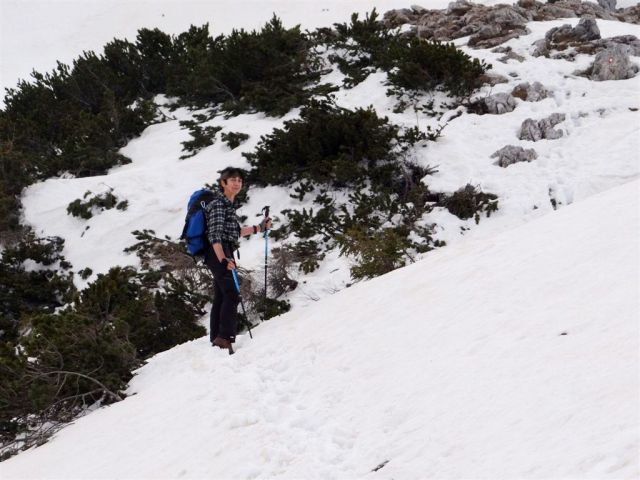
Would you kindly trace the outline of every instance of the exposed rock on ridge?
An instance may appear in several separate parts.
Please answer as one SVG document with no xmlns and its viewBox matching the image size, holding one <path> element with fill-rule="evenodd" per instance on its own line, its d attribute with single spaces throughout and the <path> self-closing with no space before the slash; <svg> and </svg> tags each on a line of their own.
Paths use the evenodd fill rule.
<svg viewBox="0 0 640 480">
<path fill-rule="evenodd" d="M 542 3 L 535 0 L 521 0 L 513 5 L 500 5 L 490 6 L 475 4 L 465 0 L 457 0 L 442 10 L 428 10 L 422 7 L 415 6 L 410 9 L 391 10 L 384 15 L 384 23 L 388 26 L 395 27 L 407 24 L 414 25 L 413 33 L 425 39 L 443 41 L 449 41 L 461 37 L 470 36 L 469 45 L 478 48 L 489 48 L 526 33 L 526 23 L 530 21 L 554 20 L 559 18 L 584 17 L 623 21 L 640 25 L 640 5 L 614 10 L 616 0 L 599 0 L 605 5 L 577 0 L 562 0 L 551 3 Z"/>
</svg>

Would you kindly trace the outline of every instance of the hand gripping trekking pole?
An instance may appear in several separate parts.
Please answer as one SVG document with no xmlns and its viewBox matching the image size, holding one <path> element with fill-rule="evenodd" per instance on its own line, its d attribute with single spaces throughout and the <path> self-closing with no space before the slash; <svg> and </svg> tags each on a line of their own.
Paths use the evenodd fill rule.
<svg viewBox="0 0 640 480">
<path fill-rule="evenodd" d="M 268 274 L 267 276 L 268 266 L 268 235 L 269 231 L 266 227 L 264 232 L 265 246 L 265 266 L 264 289 L 264 296 L 265 310 L 264 315 L 266 318 L 267 296 L 267 282 Z M 270 207 L 266 205 L 262 210 L 265 220 L 269 218 L 269 213 Z"/>
<path fill-rule="evenodd" d="M 240 293 L 240 288 L 237 276 L 236 270 L 234 268 L 232 271 L 233 278 L 239 297 L 245 320 L 245 322 L 249 332 L 250 338 L 254 338 L 252 336 L 251 327 L 251 323 L 249 322 L 247 314 L 244 305 L 242 297 Z"/>
</svg>

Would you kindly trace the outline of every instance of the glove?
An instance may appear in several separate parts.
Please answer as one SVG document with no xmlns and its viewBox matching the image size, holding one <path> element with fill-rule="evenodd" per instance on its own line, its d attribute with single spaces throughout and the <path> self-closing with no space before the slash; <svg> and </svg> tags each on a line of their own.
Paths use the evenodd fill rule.
<svg viewBox="0 0 640 480">
<path fill-rule="evenodd" d="M 234 261 L 227 258 L 223 258 L 220 262 L 224 267 L 228 269 L 230 262 L 235 268 L 235 264 L 232 262 Z"/>
<path fill-rule="evenodd" d="M 272 224 L 272 221 L 270 217 L 267 217 L 262 220 L 259 225 L 260 227 L 260 231 L 263 232 L 271 228 Z"/>
</svg>

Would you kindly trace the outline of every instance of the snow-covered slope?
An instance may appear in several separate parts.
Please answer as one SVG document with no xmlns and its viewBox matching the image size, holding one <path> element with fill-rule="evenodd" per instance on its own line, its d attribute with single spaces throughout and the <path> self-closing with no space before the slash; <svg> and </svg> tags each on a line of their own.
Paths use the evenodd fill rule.
<svg viewBox="0 0 640 480">
<path fill-rule="evenodd" d="M 639 300 L 640 182 L 632 181 L 489 239 L 464 241 L 432 253 L 426 260 L 348 289 L 255 328 L 253 341 L 244 336 L 234 357 L 212 349 L 204 337 L 157 356 L 138 372 L 131 385 L 132 397 L 80 419 L 47 444 L 0 464 L 0 478 L 101 478 L 397 478 L 637 478 L 639 474 Z"/>
<path fill-rule="evenodd" d="M 386 73 L 378 72 L 356 87 L 336 93 L 336 104 L 349 109 L 373 106 L 378 114 L 403 127 L 447 125 L 438 141 L 409 153 L 423 166 L 437 167 L 438 172 L 423 179 L 432 191 L 451 193 L 469 183 L 499 197 L 499 210 L 476 226 L 473 219 L 462 221 L 441 207 L 423 218 L 424 224 L 436 224 L 435 238 L 454 244 L 465 235 L 490 236 L 553 211 L 551 195 L 560 207 L 636 178 L 640 175 L 640 126 L 637 109 L 640 92 L 640 76 L 620 81 L 594 82 L 573 74 L 576 69 L 587 67 L 594 57 L 580 54 L 575 62 L 531 57 L 530 46 L 551 28 L 567 23 L 576 25 L 578 18 L 529 24 L 530 33 L 505 44 L 525 58 L 524 62 L 511 61 L 502 64 L 498 59 L 502 54 L 467 48 L 465 38 L 458 41 L 464 51 L 494 65 L 493 71 L 509 79 L 508 83 L 483 88 L 478 97 L 500 92 L 509 92 L 521 82 L 542 82 L 552 95 L 539 102 L 518 101 L 515 111 L 500 115 L 478 115 L 465 113 L 449 121 L 451 111 L 442 118 L 419 117 L 410 109 L 401 114 L 393 112 L 396 99 L 386 96 Z M 150 127 L 121 150 L 133 163 L 111 170 L 108 175 L 83 178 L 55 178 L 30 186 L 23 195 L 24 221 L 42 235 L 56 235 L 65 238 L 65 255 L 77 271 L 89 266 L 95 274 L 107 272 L 114 265 L 137 264 L 137 256 L 123 253 L 123 249 L 136 243 L 131 231 L 148 229 L 176 239 L 182 229 L 185 205 L 190 194 L 205 183 L 214 183 L 218 170 L 228 165 L 249 167 L 242 153 L 253 151 L 261 137 L 297 115 L 295 110 L 283 118 L 268 118 L 261 114 L 241 115 L 227 119 L 216 117 L 205 124 L 222 127 L 224 132 L 239 131 L 250 135 L 249 141 L 232 151 L 220 140 L 188 159 L 180 160 L 182 143 L 190 138 L 188 131 L 179 125 L 180 120 L 192 119 L 194 113 L 181 109 L 172 112 L 166 109 L 169 120 Z M 348 261 L 333 252 L 313 276 L 307 276 L 291 297 L 292 305 L 302 305 L 340 289 L 350 282 Z M 266 204 L 276 216 L 285 208 L 301 208 L 310 204 L 291 199 L 287 188 L 270 187 L 266 189 L 249 189 L 250 201 L 239 212 L 255 223 L 255 217 Z M 109 210 L 86 220 L 70 216 L 66 207 L 87 192 L 100 193 L 110 189 L 121 200 L 128 200 L 127 211 Z M 534 142 L 517 139 L 517 132 L 527 117 L 538 120 L 556 113 L 566 114 L 566 119 L 557 127 L 565 133 L 561 139 Z M 534 162 L 516 164 L 506 168 L 497 167 L 491 155 L 506 145 L 516 145 L 537 151 L 538 157 Z M 257 236 L 242 244 L 243 267 L 258 268 L 263 264 L 263 243 Z M 640 26 L 611 21 L 597 21 L 603 38 L 627 34 L 640 35 Z M 336 69 L 322 80 L 341 85 L 342 76 Z M 76 277 L 79 286 L 86 284 Z"/>
</svg>

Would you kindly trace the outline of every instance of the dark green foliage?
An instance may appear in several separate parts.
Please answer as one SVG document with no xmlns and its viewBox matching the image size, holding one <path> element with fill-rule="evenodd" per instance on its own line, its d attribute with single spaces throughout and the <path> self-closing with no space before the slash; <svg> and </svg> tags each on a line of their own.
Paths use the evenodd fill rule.
<svg viewBox="0 0 640 480">
<path fill-rule="evenodd" d="M 133 84 L 111 64 L 116 61 L 87 52 L 75 61 L 71 67 L 61 64 L 52 72 L 45 75 L 34 72 L 32 82 L 20 82 L 16 89 L 9 89 L 5 98 L 5 109 L 0 112 L 0 144 L 2 148 L 0 159 L 0 232 L 18 229 L 19 205 L 18 195 L 27 184 L 67 172 L 79 176 L 104 174 L 110 168 L 130 160 L 116 152 L 145 128 L 155 115 L 153 105 L 141 99 L 132 107 L 137 93 L 130 91 Z M 126 46 L 113 44 L 110 55 L 115 55 L 115 50 Z"/>
<path fill-rule="evenodd" d="M 314 91 L 306 88 L 319 79 L 320 64 L 313 54 L 309 40 L 297 27 L 286 29 L 275 15 L 260 31 L 233 30 L 229 36 L 209 37 L 207 24 L 202 27 L 192 27 L 174 40 L 174 48 L 167 91 L 171 95 L 178 96 L 197 105 L 221 104 L 223 109 L 235 113 L 247 111 L 263 111 L 271 115 L 281 115 L 305 101 Z"/>
<path fill-rule="evenodd" d="M 230 149 L 234 149 L 246 141 L 249 137 L 249 135 L 244 133 L 238 132 L 222 132 L 221 137 L 222 141 L 226 143 Z"/>
<path fill-rule="evenodd" d="M 175 291 L 179 289 L 185 303 L 189 305 L 188 310 L 200 315 L 204 313 L 203 307 L 210 300 L 213 290 L 210 273 L 207 267 L 202 263 L 196 263 L 186 252 L 186 248 L 183 242 L 177 243 L 172 241 L 168 238 L 163 239 L 156 236 L 153 230 L 133 231 L 132 233 L 138 242 L 125 250 L 125 252 L 134 252 L 140 259 L 142 268 L 141 277 L 145 283 L 151 286 L 155 283 L 162 282 L 172 286 Z"/>
<path fill-rule="evenodd" d="M 436 245 L 428 230 L 415 224 L 432 208 L 431 195 L 421 180 L 435 170 L 413 164 L 404 158 L 409 148 L 419 142 L 435 140 L 440 132 L 422 131 L 414 127 L 401 132 L 397 126 L 389 124 L 387 118 L 379 118 L 372 109 L 351 111 L 335 107 L 327 101 L 313 101 L 302 109 L 300 119 L 286 122 L 283 129 L 277 129 L 270 135 L 262 138 L 255 151 L 245 155 L 254 168 L 250 176 L 255 183 L 293 185 L 295 194 L 289 195 L 302 201 L 310 192 L 318 192 L 311 207 L 283 210 L 286 221 L 271 233 L 276 240 L 295 240 L 278 253 L 306 273 L 315 270 L 328 250 L 339 246 L 342 254 L 352 256 L 360 263 L 351 271 L 356 278 L 363 278 L 386 272 L 401 265 L 415 253 L 424 252 Z M 328 194 L 329 189 L 341 190 L 341 201 Z M 409 238 L 412 231 L 416 234 Z"/>
<path fill-rule="evenodd" d="M 490 66 L 460 51 L 452 44 L 424 41 L 418 37 L 400 34 L 399 30 L 388 29 L 378 19 L 377 13 L 375 9 L 361 21 L 356 13 L 352 15 L 350 24 L 335 24 L 335 34 L 318 34 L 318 42 L 328 44 L 339 53 L 329 55 L 331 59 L 347 77 L 345 86 L 352 86 L 362 81 L 372 72 L 379 68 L 387 72 L 391 88 L 390 93 L 400 95 L 413 91 L 431 91 L 435 89 L 442 89 L 454 96 L 468 96 L 479 86 L 478 79 Z"/>
<path fill-rule="evenodd" d="M 130 162 L 117 151 L 153 121 L 157 113 L 151 97 L 160 92 L 180 97 L 178 104 L 222 105 L 229 112 L 263 111 L 271 115 L 283 114 L 325 88 L 312 86 L 317 82 L 321 66 L 306 35 L 297 28 L 286 29 L 275 16 L 261 31 L 235 31 L 228 36 L 210 37 L 207 25 L 196 27 L 174 38 L 156 30 L 140 29 L 135 43 L 116 39 L 106 45 L 102 54 L 86 51 L 69 66 L 59 63 L 55 70 L 46 74 L 34 72 L 30 82 L 21 81 L 16 88 L 7 90 L 4 110 L 0 111 L 0 232 L 16 232 L 19 228 L 19 195 L 23 188 L 31 183 L 67 172 L 76 176 L 101 175 L 112 167 Z M 196 151 L 212 141 L 213 131 L 195 128 L 194 140 L 185 145 L 186 151 Z"/>
<path fill-rule="evenodd" d="M 389 73 L 390 84 L 397 90 L 430 91 L 441 87 L 453 96 L 464 97 L 469 96 L 474 90 L 480 86 L 479 77 L 485 73 L 489 66 L 457 49 L 454 44 L 446 44 L 435 41 L 426 41 L 416 37 L 399 37 L 392 45 L 391 54 L 395 60 L 393 69 Z"/>
<path fill-rule="evenodd" d="M 81 293 L 76 311 L 98 321 L 105 321 L 117 319 L 123 322 L 127 329 L 128 339 L 135 348 L 139 358 L 145 358 L 184 342 L 203 335 L 205 330 L 194 322 L 200 312 L 188 300 L 188 293 L 185 286 L 179 282 L 165 282 L 162 290 L 157 290 L 150 285 L 145 285 L 145 277 L 131 268 L 116 268 L 110 270 L 107 275 L 98 275 L 97 280 Z"/>
<path fill-rule="evenodd" d="M 295 262 L 299 260 L 287 245 L 271 249 L 268 266 L 268 283 L 270 292 L 277 298 L 295 289 L 299 283 L 292 278 L 292 272 Z"/>
<path fill-rule="evenodd" d="M 21 330 L 25 327 L 24 320 L 34 313 L 43 312 L 50 313 L 71 300 L 75 292 L 71 273 L 64 273 L 72 267 L 61 254 L 65 242 L 58 237 L 46 238 L 37 238 L 32 234 L 28 234 L 22 241 L 13 246 L 8 246 L 2 253 L 0 264 L 0 342 L 17 339 Z M 30 262 L 37 267 L 25 268 L 25 262 Z"/>
<path fill-rule="evenodd" d="M 304 240 L 291 245 L 283 246 L 279 254 L 280 257 L 289 258 L 289 262 L 298 264 L 298 270 L 299 270 L 306 274 L 311 273 L 319 267 L 319 263 L 323 260 L 326 254 L 322 252 L 320 245 L 316 241 L 310 240 Z M 274 257 L 277 257 L 278 253 L 274 253 Z"/>
<path fill-rule="evenodd" d="M 404 256 L 408 251 L 411 245 L 407 231 L 403 231 L 403 227 L 374 230 L 370 235 L 364 227 L 354 226 L 338 238 L 341 253 L 355 256 L 359 262 L 351 270 L 351 274 L 354 279 L 371 278 L 378 276 L 393 270 L 405 264 Z"/>
<path fill-rule="evenodd" d="M 262 298 L 260 302 L 256 306 L 256 312 L 264 321 L 269 319 L 287 312 L 292 308 L 288 300 L 280 300 L 267 297 L 268 298 Z"/>
<path fill-rule="evenodd" d="M 477 224 L 480 220 L 480 213 L 485 211 L 488 218 L 494 210 L 495 212 L 498 208 L 498 203 L 497 196 L 493 194 L 483 192 L 472 185 L 468 184 L 450 196 L 443 198 L 440 203 L 443 206 L 451 213 L 464 220 L 474 217 Z"/>
<path fill-rule="evenodd" d="M 359 182 L 366 173 L 383 166 L 388 157 L 399 128 L 389 123 L 387 118 L 379 118 L 373 109 L 358 109 L 354 111 L 338 108 L 328 101 L 313 100 L 301 110 L 300 118 L 285 122 L 283 129 L 276 129 L 269 135 L 262 138 L 255 152 L 243 154 L 254 168 L 251 173 L 251 180 L 265 184 L 290 184 L 297 181 L 308 181 L 330 185 L 337 188 L 352 186 Z"/>
<path fill-rule="evenodd" d="M 31 318 L 29 333 L 21 337 L 19 342 L 20 348 L 2 349 L 0 353 L 0 430 L 2 442 L 10 442 L 16 433 L 24 433 L 25 448 L 40 440 L 38 430 L 32 431 L 31 424 L 41 428 L 45 422 L 53 425 L 71 420 L 87 406 L 99 400 L 108 403 L 122 398 L 119 392 L 125 388 L 133 369 L 140 365 L 132 345 L 128 342 L 126 325 L 118 319 L 96 319 L 68 310 L 58 314 L 39 314 Z"/>
<path fill-rule="evenodd" d="M 192 139 L 181 143 L 184 151 L 190 152 L 190 154 L 182 155 L 180 159 L 188 158 L 197 154 L 202 149 L 215 143 L 216 134 L 223 128 L 219 126 L 207 126 L 203 127 L 192 121 L 181 121 L 179 125 L 188 127 L 191 135 Z"/>
<path fill-rule="evenodd" d="M 25 260 L 33 260 L 44 266 L 71 268 L 59 254 L 63 244 L 61 240 L 34 239 L 4 250 L 0 270 L 0 329 L 3 333 L 0 348 L 0 440 L 6 443 L 14 441 L 12 451 L 31 446 L 44 440 L 52 431 L 46 432 L 41 429 L 47 425 L 55 430 L 62 423 L 70 421 L 87 406 L 98 400 L 106 403 L 120 399 L 133 370 L 145 359 L 177 344 L 203 335 L 207 332 L 197 322 L 207 298 L 191 291 L 188 281 L 171 272 L 166 264 L 155 269 L 162 261 L 159 254 L 170 247 L 146 232 L 139 235 L 140 243 L 133 249 L 142 256 L 143 270 L 116 267 L 101 275 L 78 295 L 73 288 L 70 273 L 67 278 L 52 270 L 32 270 L 27 272 L 22 265 Z M 86 268 L 81 274 L 85 278 L 92 273 Z M 25 435 L 19 442 L 14 438 L 20 433 Z M 58 309 L 66 303 L 65 310 Z"/>
<path fill-rule="evenodd" d="M 162 32 L 157 28 L 152 30 L 146 29 L 140 29 L 137 34 L 136 43 L 139 78 L 141 84 L 146 91 L 154 94 L 167 92 L 168 72 L 171 60 L 174 54 L 173 40 L 170 36 Z"/>
<path fill-rule="evenodd" d="M 126 210 L 128 207 L 128 200 L 118 202 L 118 198 L 113 194 L 111 190 L 102 194 L 97 194 L 86 200 L 77 199 L 70 203 L 67 208 L 67 213 L 73 216 L 85 219 L 91 219 L 96 212 L 98 213 L 114 208 L 114 207 L 119 210 Z M 84 194 L 83 199 L 86 199 L 92 192 L 88 191 Z"/>
<path fill-rule="evenodd" d="M 283 231 L 277 231 L 276 238 L 281 237 L 285 232 L 290 233 L 295 233 L 296 237 L 302 240 L 308 240 L 318 235 L 322 237 L 323 241 L 328 241 L 335 234 L 338 223 L 335 206 L 333 204 L 325 206 L 322 206 L 315 211 L 311 207 L 308 211 L 305 207 L 301 211 L 289 209 L 281 211 L 287 217 L 288 222 Z"/>
<path fill-rule="evenodd" d="M 87 267 L 78 272 L 78 276 L 79 275 L 81 279 L 85 280 L 90 277 L 93 273 L 92 269 Z"/>
<path fill-rule="evenodd" d="M 365 19 L 361 21 L 357 12 L 352 15 L 350 24 L 335 24 L 335 33 L 324 36 L 319 40 L 334 47 L 339 53 L 330 55 L 329 59 L 338 65 L 340 71 L 346 75 L 345 86 L 354 86 L 362 81 L 377 68 L 389 69 L 393 63 L 387 54 L 390 44 L 397 36 L 397 31 L 388 30 L 379 20 L 377 12 L 374 8 L 371 14 L 365 14 Z"/>
</svg>

